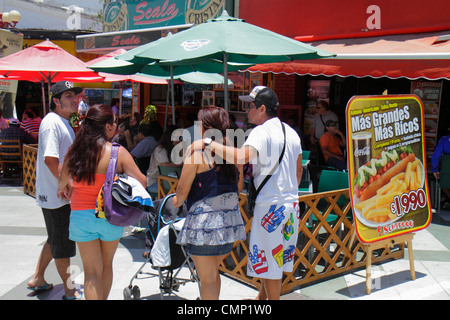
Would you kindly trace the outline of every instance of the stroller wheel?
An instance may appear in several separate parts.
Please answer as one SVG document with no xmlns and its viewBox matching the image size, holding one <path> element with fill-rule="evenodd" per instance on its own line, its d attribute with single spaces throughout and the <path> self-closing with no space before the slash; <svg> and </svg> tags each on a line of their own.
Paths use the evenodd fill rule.
<svg viewBox="0 0 450 320">
<path fill-rule="evenodd" d="M 123 293 L 125 301 L 126 300 L 132 300 L 132 298 L 131 289 L 129 287 L 125 287 L 127 288 L 124 288 Z"/>
<path fill-rule="evenodd" d="M 140 290 L 138 286 L 136 284 L 134 287 L 133 285 L 132 291 L 132 295 L 134 299 L 135 300 L 139 300 L 140 298 Z"/>
<path fill-rule="evenodd" d="M 131 285 L 123 289 L 124 300 L 139 300 L 140 298 L 140 291 L 139 287 L 135 285 L 136 286 L 131 287 Z"/>
<path fill-rule="evenodd" d="M 180 287 L 180 285 L 178 281 L 174 279 L 172 283 L 172 286 L 173 290 L 178 292 Z"/>
</svg>

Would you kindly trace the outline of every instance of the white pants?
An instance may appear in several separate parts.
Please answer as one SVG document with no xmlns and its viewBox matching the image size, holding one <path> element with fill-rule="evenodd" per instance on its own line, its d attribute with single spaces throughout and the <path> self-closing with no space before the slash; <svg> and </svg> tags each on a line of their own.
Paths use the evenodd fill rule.
<svg viewBox="0 0 450 320">
<path fill-rule="evenodd" d="M 299 220 L 299 207 L 298 202 L 288 202 L 290 203 L 264 204 L 260 204 L 256 203 L 255 207 L 250 236 L 250 241 L 249 254 L 247 268 L 247 273 L 249 276 L 267 279 L 282 279 L 283 272 L 292 272 L 296 245 L 297 244 Z"/>
</svg>

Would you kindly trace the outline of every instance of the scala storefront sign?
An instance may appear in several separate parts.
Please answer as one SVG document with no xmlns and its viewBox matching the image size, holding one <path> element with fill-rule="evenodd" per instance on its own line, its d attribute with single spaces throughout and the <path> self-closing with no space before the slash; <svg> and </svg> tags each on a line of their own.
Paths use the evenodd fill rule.
<svg viewBox="0 0 450 320">
<path fill-rule="evenodd" d="M 154 41 L 165 36 L 169 33 L 175 33 L 191 27 L 193 25 L 202 23 L 211 18 L 219 16 L 223 11 L 225 0 L 206 0 L 199 2 L 195 1 L 173 0 L 155 0 L 151 1 L 118 1 L 110 2 L 104 6 L 104 33 L 76 36 L 76 51 L 103 54 L 109 51 L 120 48 L 129 49 Z"/>
<path fill-rule="evenodd" d="M 397 95 L 393 96 L 355 96 L 349 102 L 346 109 L 348 144 L 348 163 L 350 182 L 350 192 L 353 214 L 357 235 L 361 242 L 369 243 L 422 229 L 429 225 L 431 218 L 431 208 L 429 204 L 428 187 L 426 175 L 426 164 L 423 117 L 423 106 L 421 100 L 415 95 Z"/>
<path fill-rule="evenodd" d="M 121 48 L 126 49 L 131 49 L 139 46 L 159 39 L 165 36 L 170 32 L 175 33 L 190 27 L 192 25 L 184 25 L 182 26 L 168 27 L 145 29 L 141 30 L 113 32 L 109 33 L 92 34 L 84 35 L 80 35 L 76 37 L 76 51 L 79 52 L 99 53 L 100 54 Z"/>
<path fill-rule="evenodd" d="M 119 46 L 132 46 L 136 45 L 136 46 L 141 44 L 141 39 L 140 37 L 135 35 L 130 35 L 132 36 L 127 35 L 123 36 L 119 35 L 113 38 L 111 44 L 112 47 Z"/>
<path fill-rule="evenodd" d="M 225 1 L 223 0 L 190 1 L 178 0 L 154 0 L 152 1 L 117 1 L 106 4 L 104 8 L 104 32 L 110 32 L 148 28 L 178 25 L 189 24 L 200 24 L 211 18 L 218 16 L 222 13 Z"/>
</svg>

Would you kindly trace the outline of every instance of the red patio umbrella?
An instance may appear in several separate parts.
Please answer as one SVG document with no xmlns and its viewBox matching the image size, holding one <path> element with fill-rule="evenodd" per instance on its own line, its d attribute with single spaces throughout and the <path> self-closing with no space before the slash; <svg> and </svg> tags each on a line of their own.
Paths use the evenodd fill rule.
<svg viewBox="0 0 450 320">
<path fill-rule="evenodd" d="M 99 76 L 96 72 L 86 67 L 85 63 L 63 49 L 48 40 L 0 59 L 0 74 L 7 79 L 16 80 L 24 80 L 36 82 L 41 82 L 44 113 L 46 113 L 44 89 L 44 83 L 45 81 L 50 89 L 51 84 L 59 81 L 90 82 L 95 82 L 102 81 L 103 77 Z"/>
</svg>

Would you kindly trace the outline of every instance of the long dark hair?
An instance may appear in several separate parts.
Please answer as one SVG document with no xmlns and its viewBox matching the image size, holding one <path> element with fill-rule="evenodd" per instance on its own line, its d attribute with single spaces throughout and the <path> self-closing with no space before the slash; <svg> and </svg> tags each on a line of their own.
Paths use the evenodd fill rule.
<svg viewBox="0 0 450 320">
<path fill-rule="evenodd" d="M 98 104 L 89 108 L 85 119 L 81 124 L 74 141 L 72 145 L 69 149 L 64 160 L 68 166 L 69 172 L 76 182 L 86 181 L 89 185 L 95 182 L 95 173 L 103 152 L 104 147 L 108 139 L 105 129 L 107 123 L 112 124 L 114 121 L 114 115 L 111 107 L 104 104 Z"/>
<path fill-rule="evenodd" d="M 202 126 L 205 131 L 209 129 L 216 129 L 220 131 L 224 140 L 215 142 L 222 143 L 227 146 L 226 131 L 229 127 L 229 116 L 227 112 L 222 108 L 214 106 L 206 106 L 198 111 L 198 120 L 202 122 Z M 224 162 L 221 164 L 215 164 L 216 171 L 220 174 L 219 175 L 227 177 L 229 181 L 233 183 L 237 181 L 237 169 L 234 164 L 226 163 L 224 158 Z"/>
<path fill-rule="evenodd" d="M 166 129 L 162 135 L 158 143 L 161 146 L 167 151 L 167 154 L 170 161 L 171 157 L 171 153 L 174 147 L 174 145 L 172 141 L 172 135 L 175 130 L 179 127 L 175 125 L 171 125 L 166 128 Z"/>
</svg>

